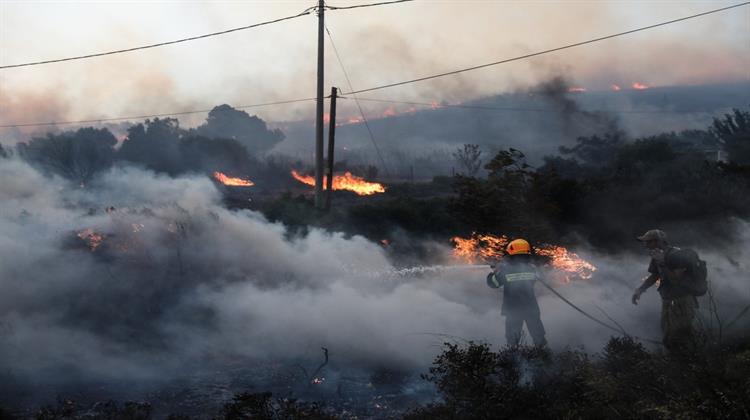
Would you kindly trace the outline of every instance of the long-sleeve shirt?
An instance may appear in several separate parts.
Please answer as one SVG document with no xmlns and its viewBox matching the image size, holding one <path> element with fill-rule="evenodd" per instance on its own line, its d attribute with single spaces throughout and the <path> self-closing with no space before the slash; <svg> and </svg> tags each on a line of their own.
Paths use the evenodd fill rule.
<svg viewBox="0 0 750 420">
<path fill-rule="evenodd" d="M 502 314 L 525 312 L 539 313 L 539 308 L 534 289 L 534 285 L 539 278 L 539 273 L 537 267 L 527 258 L 516 256 L 511 256 L 498 265 L 493 273 L 488 277 L 487 282 L 489 287 L 496 288 L 503 287 L 503 299 Z"/>
</svg>

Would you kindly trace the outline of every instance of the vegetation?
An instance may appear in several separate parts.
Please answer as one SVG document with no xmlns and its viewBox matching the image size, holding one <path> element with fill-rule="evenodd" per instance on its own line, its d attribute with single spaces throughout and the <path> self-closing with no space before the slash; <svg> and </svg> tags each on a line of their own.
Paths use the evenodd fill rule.
<svg viewBox="0 0 750 420">
<path fill-rule="evenodd" d="M 447 344 L 446 350 L 437 357 L 426 379 L 436 384 L 444 402 L 416 410 L 406 415 L 404 419 L 459 419 L 522 418 L 526 419 L 569 418 L 610 418 L 667 419 L 671 418 L 728 419 L 748 418 L 750 414 L 750 348 L 719 349 L 687 355 L 674 356 L 647 352 L 641 344 L 628 337 L 615 337 L 610 340 L 600 355 L 593 357 L 578 351 L 570 350 L 555 354 L 544 348 L 522 347 L 505 347 L 494 353 L 486 344 L 471 343 L 465 346 Z"/>
<path fill-rule="evenodd" d="M 529 347 L 504 347 L 494 351 L 485 343 L 446 344 L 423 379 L 434 384 L 439 395 L 439 402 L 414 409 L 402 414 L 404 420 L 437 419 L 478 419 L 513 418 L 534 419 L 563 418 L 599 419 L 604 418 L 633 419 L 731 419 L 750 418 L 750 347 L 747 342 L 728 346 L 707 348 L 688 354 L 671 355 L 660 352 L 649 352 L 640 343 L 629 337 L 612 337 L 600 354 L 592 355 L 576 350 L 567 350 L 554 353 L 547 348 Z M 274 397 L 268 392 L 236 394 L 213 419 L 326 419 L 349 418 L 332 402 L 328 405 Z M 37 412 L 36 419 L 151 419 L 150 404 L 129 402 L 119 405 L 112 401 L 95 404 L 88 409 L 68 400 L 61 400 L 56 407 L 47 406 Z M 0 418 L 11 419 L 11 414 L 0 411 Z M 184 415 L 171 415 L 169 419 L 189 419 Z M 211 413 L 201 413 L 202 418 Z"/>
</svg>

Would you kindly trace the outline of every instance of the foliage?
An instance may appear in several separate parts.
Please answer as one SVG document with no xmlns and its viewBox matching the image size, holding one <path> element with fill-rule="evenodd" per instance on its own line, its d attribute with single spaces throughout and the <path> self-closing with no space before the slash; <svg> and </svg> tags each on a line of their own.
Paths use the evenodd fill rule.
<svg viewBox="0 0 750 420">
<path fill-rule="evenodd" d="M 118 152 L 118 159 L 142 165 L 152 170 L 165 172 L 174 175 L 182 172 L 182 164 L 179 153 L 179 140 L 184 136 L 184 131 L 180 129 L 178 120 L 171 118 L 161 119 L 157 118 L 153 120 L 147 120 L 142 124 L 138 124 L 128 129 L 128 135 Z"/>
<path fill-rule="evenodd" d="M 225 104 L 213 108 L 209 113 L 206 122 L 195 129 L 196 134 L 212 138 L 218 138 L 235 139 L 252 155 L 269 150 L 284 139 L 283 133 L 279 129 L 269 130 L 265 122 L 256 116 L 251 116 L 244 111 L 235 109 Z"/>
<path fill-rule="evenodd" d="M 481 156 L 482 152 L 477 144 L 464 144 L 462 148 L 458 148 L 452 155 L 461 168 L 465 170 L 465 175 L 472 177 L 476 175 L 481 167 L 482 161 Z"/>
<path fill-rule="evenodd" d="M 45 137 L 34 138 L 28 143 L 19 143 L 19 153 L 24 159 L 50 173 L 61 176 L 77 183 L 84 184 L 88 183 L 95 174 L 110 167 L 113 161 L 115 152 L 114 147 L 117 142 L 113 134 L 106 129 L 97 129 L 89 127 L 72 132 L 65 132 L 58 134 L 49 134 Z"/>
<path fill-rule="evenodd" d="M 732 114 L 725 114 L 723 118 L 715 118 L 709 131 L 718 141 L 723 147 L 727 153 L 729 161 L 742 165 L 750 165 L 750 112 L 734 109 Z"/>
<path fill-rule="evenodd" d="M 435 383 L 443 399 L 442 403 L 414 410 L 405 419 L 484 419 L 497 418 L 500 412 L 503 418 L 637 418 L 657 419 L 680 418 L 747 418 L 750 408 L 747 377 L 734 372 L 750 370 L 750 362 L 745 351 L 715 349 L 685 357 L 673 357 L 659 353 L 648 353 L 640 343 L 628 337 L 613 337 L 601 354 L 592 358 L 581 352 L 568 350 L 555 354 L 546 349 L 527 347 L 505 347 L 494 353 L 486 344 L 469 343 L 466 347 L 447 343 L 445 349 L 435 360 L 426 379 Z M 721 356 L 727 354 L 734 354 L 729 359 Z"/>
<path fill-rule="evenodd" d="M 538 199 L 543 190 L 552 187 L 544 184 L 547 180 L 541 177 L 526 163 L 524 154 L 516 149 L 501 150 L 485 167 L 489 172 L 488 179 L 483 179 L 458 175 L 454 178 L 454 188 L 457 195 L 449 204 L 449 211 L 457 218 L 462 221 L 474 231 L 483 232 L 500 232 L 510 235 L 521 235 L 532 238 L 544 239 L 550 236 L 549 228 L 546 223 L 548 216 L 556 211 L 554 208 L 547 206 L 545 201 Z"/>
</svg>

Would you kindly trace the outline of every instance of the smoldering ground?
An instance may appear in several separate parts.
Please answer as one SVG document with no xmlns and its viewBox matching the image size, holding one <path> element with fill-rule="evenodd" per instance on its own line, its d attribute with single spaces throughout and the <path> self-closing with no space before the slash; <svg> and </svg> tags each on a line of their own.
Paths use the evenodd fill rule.
<svg viewBox="0 0 750 420">
<path fill-rule="evenodd" d="M 313 229 L 304 236 L 294 236 L 253 211 L 229 211 L 221 206 L 221 195 L 209 179 L 200 176 L 172 178 L 129 167 L 117 167 L 105 172 L 83 189 L 56 178 L 46 177 L 18 159 L 0 159 L 0 230 L 0 286 L 0 370 L 5 388 L 31 384 L 70 388 L 83 381 L 149 382 L 178 377 L 191 369 L 242 360 L 291 365 L 297 362 L 314 366 L 320 362 L 320 346 L 330 349 L 332 370 L 389 368 L 415 372 L 424 370 L 445 340 L 475 340 L 503 344 L 503 328 L 499 294 L 485 286 L 485 270 L 460 269 L 422 270 L 424 274 L 400 275 L 380 246 L 365 239 Z M 658 339 L 659 302 L 656 292 L 647 293 L 637 308 L 629 304 L 630 294 L 646 271 L 647 255 L 600 255 L 582 245 L 579 252 L 600 268 L 593 279 L 560 287 L 561 292 L 596 316 L 614 318 L 629 334 Z M 747 262 L 750 258 L 750 225 L 737 220 L 740 241 L 729 249 L 714 249 L 704 244 L 697 247 L 711 268 L 722 316 L 730 317 L 750 296 L 746 283 Z M 589 321 L 544 290 L 539 290 L 542 315 L 552 347 L 581 346 L 595 352 L 614 333 Z M 449 248 L 431 262 L 449 265 Z"/>
</svg>

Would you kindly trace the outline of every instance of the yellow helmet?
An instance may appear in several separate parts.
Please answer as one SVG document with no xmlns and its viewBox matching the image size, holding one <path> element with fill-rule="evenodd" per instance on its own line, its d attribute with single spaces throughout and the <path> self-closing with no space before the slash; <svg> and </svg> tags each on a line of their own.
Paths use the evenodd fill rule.
<svg viewBox="0 0 750 420">
<path fill-rule="evenodd" d="M 529 242 L 523 239 L 515 239 L 509 243 L 506 249 L 508 255 L 527 254 L 531 254 L 531 248 Z"/>
</svg>

